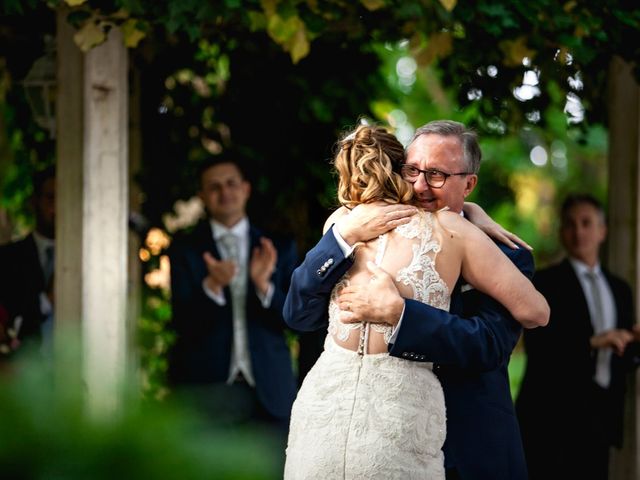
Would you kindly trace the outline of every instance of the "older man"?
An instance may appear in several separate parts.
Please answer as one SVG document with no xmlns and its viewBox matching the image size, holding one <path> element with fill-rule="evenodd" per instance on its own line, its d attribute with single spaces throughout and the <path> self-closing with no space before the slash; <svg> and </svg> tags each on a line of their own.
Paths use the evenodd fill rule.
<svg viewBox="0 0 640 480">
<path fill-rule="evenodd" d="M 447 438 L 444 448 L 447 479 L 526 479 L 526 469 L 519 430 L 509 389 L 507 366 L 512 350 L 521 334 L 521 327 L 500 304 L 460 281 L 452 297 L 450 313 L 417 301 L 401 298 L 390 277 L 382 269 L 374 268 L 375 279 L 366 287 L 345 287 L 339 299 L 342 307 L 349 303 L 352 322 L 363 321 L 385 323 L 396 326 L 389 349 L 390 354 L 410 361 L 431 362 L 443 385 L 447 410 Z M 293 328 L 300 330 L 315 330 L 326 326 L 329 295 L 335 284 L 352 265 L 351 254 L 353 244 L 370 239 L 406 222 L 415 211 L 414 207 L 361 205 L 339 221 L 307 255 L 304 261 L 294 272 L 284 311 L 285 320 Z M 413 184 L 418 205 L 430 211 L 446 208 L 462 213 L 465 199 L 476 186 L 481 154 L 476 135 L 460 123 L 449 121 L 434 121 L 418 129 L 407 150 L 407 159 L 402 171 L 404 178 Z M 532 255 L 525 249 L 513 249 L 501 244 L 501 248 L 524 274 L 531 278 L 534 269 Z"/>
</svg>

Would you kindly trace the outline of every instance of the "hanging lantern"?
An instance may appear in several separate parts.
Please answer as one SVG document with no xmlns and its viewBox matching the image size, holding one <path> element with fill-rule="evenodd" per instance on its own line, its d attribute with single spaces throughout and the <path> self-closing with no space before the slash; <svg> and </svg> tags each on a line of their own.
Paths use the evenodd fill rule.
<svg viewBox="0 0 640 480">
<path fill-rule="evenodd" d="M 22 82 L 34 119 L 39 126 L 49 131 L 50 138 L 55 138 L 55 102 L 57 81 L 56 74 L 56 56 L 54 40 L 51 36 L 45 36 L 45 55 L 36 59 L 28 73 Z"/>
</svg>

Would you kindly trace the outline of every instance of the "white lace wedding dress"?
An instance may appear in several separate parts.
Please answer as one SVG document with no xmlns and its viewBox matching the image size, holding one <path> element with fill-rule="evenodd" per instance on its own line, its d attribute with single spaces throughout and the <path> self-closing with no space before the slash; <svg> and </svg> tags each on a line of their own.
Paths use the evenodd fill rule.
<svg viewBox="0 0 640 480">
<path fill-rule="evenodd" d="M 329 326 L 323 353 L 305 378 L 292 409 L 284 478 L 288 480 L 379 479 L 445 479 L 442 448 L 445 437 L 445 408 L 442 388 L 429 363 L 400 359 L 384 353 L 367 354 L 368 346 L 376 339 L 388 345 L 392 332 L 390 327 L 371 324 L 344 324 L 339 319 L 340 311 L 336 302 L 337 291 L 347 283 L 366 283 L 370 273 L 358 268 L 367 258 L 357 258 L 356 265 L 334 289 L 329 308 Z M 415 215 L 411 222 L 367 245 L 377 264 L 393 275 L 401 294 L 444 309 L 449 309 L 449 290 L 435 269 L 435 256 L 440 250 L 439 234 L 434 233 L 434 216 L 428 212 Z"/>
</svg>

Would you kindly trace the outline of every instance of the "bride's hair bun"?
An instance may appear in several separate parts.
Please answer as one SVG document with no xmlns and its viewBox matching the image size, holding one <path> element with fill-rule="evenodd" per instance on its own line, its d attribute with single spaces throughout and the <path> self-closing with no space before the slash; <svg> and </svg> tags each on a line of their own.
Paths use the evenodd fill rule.
<svg viewBox="0 0 640 480">
<path fill-rule="evenodd" d="M 384 200 L 393 203 L 405 202 L 409 201 L 413 193 L 411 185 L 404 181 L 399 173 L 405 157 L 404 148 L 394 135 L 388 132 L 385 128 L 378 126 L 361 125 L 338 141 L 338 150 L 334 160 L 334 164 L 339 176 L 338 197 L 341 204 L 351 207 L 361 203 L 366 203 L 378 200 Z"/>
</svg>

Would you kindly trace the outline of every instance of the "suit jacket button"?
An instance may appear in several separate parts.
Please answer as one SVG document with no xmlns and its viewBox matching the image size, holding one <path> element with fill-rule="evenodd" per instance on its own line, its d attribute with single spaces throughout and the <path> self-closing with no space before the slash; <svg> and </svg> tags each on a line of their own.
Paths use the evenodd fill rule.
<svg viewBox="0 0 640 480">
<path fill-rule="evenodd" d="M 320 277 L 321 275 L 322 277 L 323 271 L 322 269 L 318 269 L 317 272 L 317 273 Z"/>
<path fill-rule="evenodd" d="M 407 352 L 403 352 L 402 355 L 402 357 L 407 358 L 409 357 L 409 353 Z"/>
<path fill-rule="evenodd" d="M 333 258 L 329 258 L 326 263 L 329 266 L 333 264 L 334 263 L 334 259 Z"/>
<path fill-rule="evenodd" d="M 424 361 L 425 359 L 425 355 L 420 355 L 419 358 L 419 360 Z"/>
</svg>

